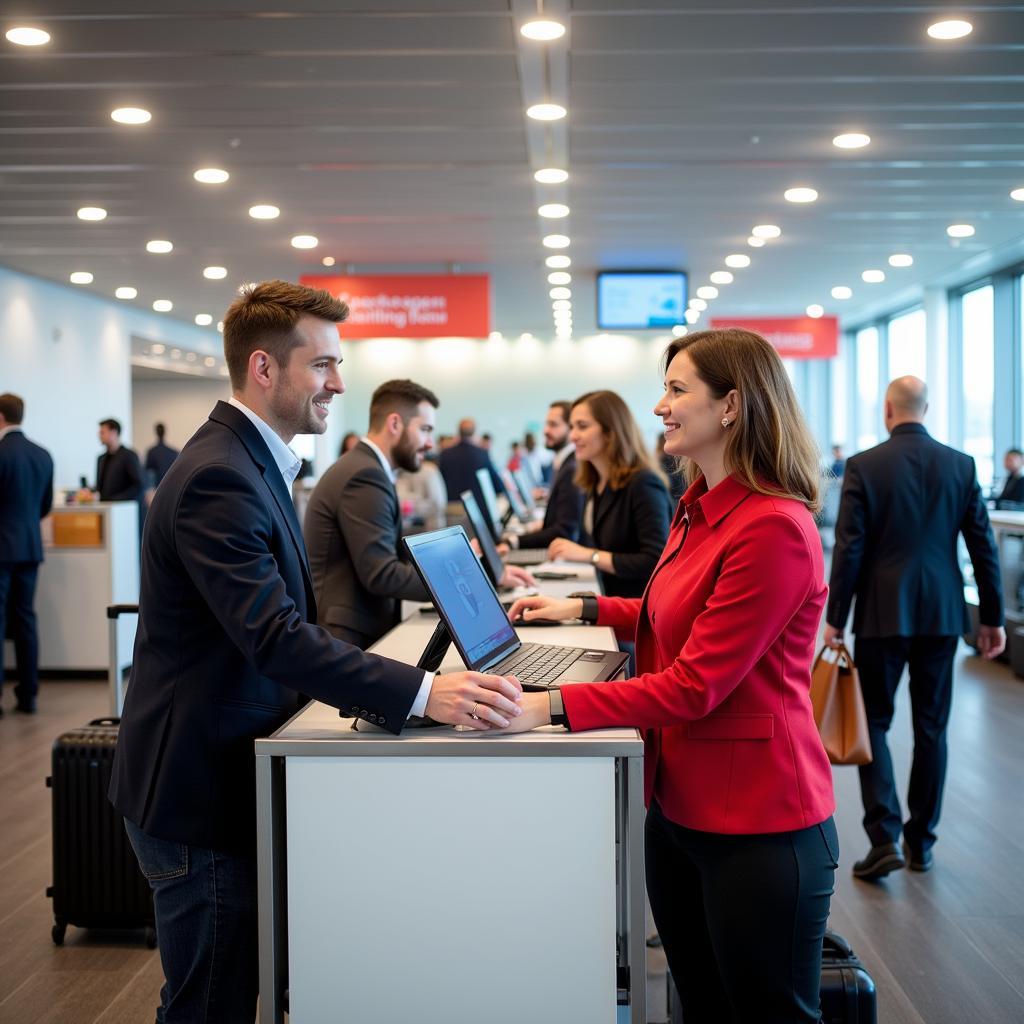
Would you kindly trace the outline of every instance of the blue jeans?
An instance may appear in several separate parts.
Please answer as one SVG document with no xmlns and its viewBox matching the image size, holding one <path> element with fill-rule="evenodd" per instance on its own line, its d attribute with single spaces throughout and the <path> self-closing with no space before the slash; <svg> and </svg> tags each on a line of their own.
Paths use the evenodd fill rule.
<svg viewBox="0 0 1024 1024">
<path fill-rule="evenodd" d="M 156 1019 L 159 1024 L 199 1024 L 254 1024 L 258 991 L 257 870 L 255 860 L 200 847 L 153 838 L 125 818 L 126 830 L 142 871 L 153 889 L 158 942 L 165 979 Z"/>
</svg>

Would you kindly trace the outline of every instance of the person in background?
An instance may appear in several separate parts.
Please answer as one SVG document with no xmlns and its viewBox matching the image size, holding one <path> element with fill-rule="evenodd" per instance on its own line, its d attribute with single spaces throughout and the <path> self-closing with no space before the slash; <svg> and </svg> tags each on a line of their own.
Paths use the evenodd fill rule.
<svg viewBox="0 0 1024 1024">
<path fill-rule="evenodd" d="M 99 423 L 99 439 L 106 451 L 97 458 L 96 487 L 100 501 L 108 502 L 125 501 L 135 501 L 138 505 L 139 539 L 140 545 L 146 514 L 145 491 L 141 464 L 137 454 L 133 449 L 123 446 L 121 442 L 121 425 L 116 419 L 108 418 Z"/>
<path fill-rule="evenodd" d="M 485 451 L 489 453 L 492 450 L 493 440 L 491 433 L 485 433 L 480 436 L 479 446 Z"/>
<path fill-rule="evenodd" d="M 487 469 L 496 493 L 503 494 L 505 489 L 487 451 L 475 443 L 476 425 L 472 418 L 464 418 L 458 424 L 458 441 L 441 451 L 439 462 L 448 495 L 454 500 L 465 490 L 472 490 L 481 508 L 486 507 L 476 474 L 480 468 Z"/>
<path fill-rule="evenodd" d="M 1020 506 L 1024 506 L 1024 458 L 1024 452 L 1016 448 L 1011 448 L 1004 454 L 1004 468 L 1007 475 L 1004 481 L 1001 491 L 996 499 L 996 509 L 1014 509 Z"/>
<path fill-rule="evenodd" d="M 16 712 L 36 714 L 38 689 L 38 639 L 34 600 L 39 566 L 43 559 L 40 522 L 51 511 L 53 490 L 53 460 L 45 449 L 29 440 L 23 433 L 24 402 L 17 394 L 0 393 L 0 652 L 2 648 L 5 623 L 10 625 L 19 680 L 15 687 Z M 3 681 L 4 669 L 0 660 L 0 685 Z"/>
<path fill-rule="evenodd" d="M 839 854 L 831 769 L 815 725 L 809 693 L 812 662 L 825 595 L 823 556 L 812 517 L 819 501 L 819 456 L 782 362 L 766 339 L 741 329 L 701 331 L 672 342 L 665 354 L 665 392 L 654 411 L 664 421 L 667 453 L 685 460 L 688 485 L 645 598 L 523 598 L 514 603 L 508 614 L 563 620 L 578 617 L 635 631 L 639 674 L 622 682 L 578 683 L 523 697 L 524 711 L 513 730 L 556 723 L 574 731 L 619 726 L 643 729 L 647 815 L 645 848 L 648 896 L 687 1024 L 818 1024 L 821 952 Z"/>
<path fill-rule="evenodd" d="M 841 445 L 833 445 L 831 448 L 832 460 L 830 471 L 833 477 L 840 478 L 844 473 L 846 460 L 843 453 Z"/>
<path fill-rule="evenodd" d="M 522 461 L 530 477 L 539 487 L 549 482 L 553 474 L 552 465 L 552 458 L 550 449 L 538 447 L 536 435 L 531 431 L 527 431 L 524 435 L 523 442 Z"/>
<path fill-rule="evenodd" d="M 354 448 L 359 442 L 360 436 L 357 432 L 349 431 L 343 437 L 339 449 L 339 458 Z"/>
<path fill-rule="evenodd" d="M 590 563 L 596 568 L 605 594 L 635 598 L 642 594 L 666 541 L 672 512 L 671 500 L 663 477 L 655 470 L 637 423 L 622 398 L 612 391 L 602 390 L 584 394 L 573 403 L 570 416 L 570 438 L 574 444 L 577 463 L 576 482 L 585 499 L 580 541 L 560 536 L 549 544 L 549 558 Z"/>
<path fill-rule="evenodd" d="M 1004 649 L 1003 602 L 998 556 L 972 457 L 932 440 L 923 423 L 928 408 L 926 383 L 915 376 L 894 379 L 886 391 L 883 414 L 889 440 L 850 458 L 845 465 L 832 564 L 824 642 L 834 644 L 841 641 L 854 597 L 855 657 L 866 710 L 872 753 L 872 763 L 859 767 L 865 830 L 872 845 L 866 856 L 853 865 L 854 877 L 872 881 L 908 865 L 917 872 L 931 869 L 947 764 L 947 728 L 952 702 L 953 670 L 959 637 L 969 630 L 962 571 L 957 556 L 958 534 L 963 536 L 972 563 L 979 595 L 978 651 L 986 658 L 995 658 Z M 907 801 L 909 816 L 904 824 L 886 737 L 892 721 L 896 689 L 908 664 L 914 746 Z"/>
<path fill-rule="evenodd" d="M 411 506 L 413 517 L 421 522 L 423 530 L 429 531 L 440 529 L 446 527 L 446 511 L 448 496 L 441 473 L 435 462 L 430 460 L 425 456 L 418 470 L 399 469 L 396 481 L 396 488 L 401 504 Z"/>
<path fill-rule="evenodd" d="M 671 498 L 674 504 L 678 503 L 685 489 L 685 482 L 678 459 L 665 452 L 665 433 L 660 431 L 656 444 L 656 454 L 662 471 L 668 479 Z"/>
<path fill-rule="evenodd" d="M 522 458 L 520 441 L 512 441 L 510 448 L 510 455 L 505 468 L 510 472 L 516 472 L 522 468 Z"/>
<path fill-rule="evenodd" d="M 151 485 L 154 489 L 159 484 L 180 451 L 165 442 L 166 430 L 163 423 L 156 423 L 153 428 L 157 439 L 156 443 L 147 451 L 145 461 L 145 469 L 150 476 Z"/>
</svg>

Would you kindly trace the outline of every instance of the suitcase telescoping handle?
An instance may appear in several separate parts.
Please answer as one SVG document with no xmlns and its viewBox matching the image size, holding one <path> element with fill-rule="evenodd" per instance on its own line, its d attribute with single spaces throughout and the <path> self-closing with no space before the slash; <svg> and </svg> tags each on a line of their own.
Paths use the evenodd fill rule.
<svg viewBox="0 0 1024 1024">
<path fill-rule="evenodd" d="M 123 614 L 137 614 L 140 607 L 136 604 L 116 604 L 107 607 L 107 615 L 108 619 L 116 619 Z"/>
<path fill-rule="evenodd" d="M 108 678 L 111 714 L 115 716 L 120 715 L 124 703 L 123 682 L 119 657 L 117 640 L 119 616 L 129 614 L 138 614 L 139 604 L 114 604 L 107 607 L 110 660 L 108 671 Z"/>
<path fill-rule="evenodd" d="M 120 717 L 108 716 L 106 717 L 98 718 L 90 721 L 89 726 L 117 726 L 120 722 Z"/>
</svg>

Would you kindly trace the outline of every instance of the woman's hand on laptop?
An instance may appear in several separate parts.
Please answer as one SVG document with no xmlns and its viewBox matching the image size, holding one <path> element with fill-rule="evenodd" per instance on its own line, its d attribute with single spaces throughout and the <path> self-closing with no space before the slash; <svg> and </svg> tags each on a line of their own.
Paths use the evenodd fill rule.
<svg viewBox="0 0 1024 1024">
<path fill-rule="evenodd" d="M 513 676 L 507 677 L 469 671 L 435 675 L 425 710 L 427 716 L 435 721 L 462 726 L 479 731 L 507 728 L 511 722 L 521 716 L 520 702 L 523 697 L 521 683 Z"/>
<path fill-rule="evenodd" d="M 527 625 L 531 619 L 541 619 L 563 621 L 578 618 L 582 615 L 583 605 L 582 599 L 578 598 L 559 599 L 541 595 L 521 597 L 514 601 L 508 612 L 510 620 L 514 621 L 521 617 Z"/>
</svg>

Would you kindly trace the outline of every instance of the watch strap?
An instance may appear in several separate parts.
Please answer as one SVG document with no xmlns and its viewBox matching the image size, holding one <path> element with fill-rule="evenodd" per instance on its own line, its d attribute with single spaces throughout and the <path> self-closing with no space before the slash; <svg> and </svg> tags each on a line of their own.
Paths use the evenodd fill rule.
<svg viewBox="0 0 1024 1024">
<path fill-rule="evenodd" d="M 585 622 L 593 624 L 597 623 L 599 615 L 598 608 L 598 600 L 596 596 L 582 597 L 582 608 L 580 618 Z"/>
<path fill-rule="evenodd" d="M 569 724 L 567 716 L 565 712 L 560 688 L 553 687 L 548 690 L 551 724 L 569 729 Z"/>
</svg>

